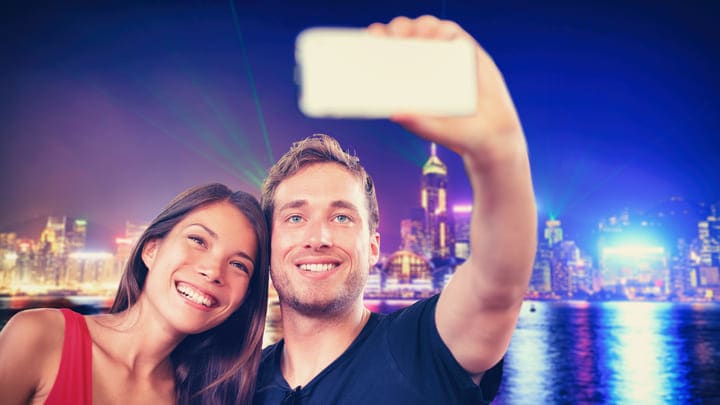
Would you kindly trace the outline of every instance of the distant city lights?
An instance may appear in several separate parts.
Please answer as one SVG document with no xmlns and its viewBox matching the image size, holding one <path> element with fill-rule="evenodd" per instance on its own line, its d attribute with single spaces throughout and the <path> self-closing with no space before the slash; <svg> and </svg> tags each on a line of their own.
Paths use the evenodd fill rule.
<svg viewBox="0 0 720 405">
<path fill-rule="evenodd" d="M 111 259 L 114 257 L 112 253 L 104 252 L 84 252 L 74 252 L 69 254 L 68 257 L 72 259 L 83 260 L 104 260 Z"/>
<path fill-rule="evenodd" d="M 453 208 L 453 212 L 457 214 L 464 213 L 471 213 L 472 211 L 472 205 L 470 204 L 463 204 L 459 205 L 454 205 Z"/>
<path fill-rule="evenodd" d="M 603 256 L 613 256 L 636 257 L 641 257 L 649 255 L 653 255 L 664 254 L 665 250 L 664 248 L 659 246 L 637 245 L 621 245 L 623 246 L 606 247 L 602 249 Z"/>
</svg>

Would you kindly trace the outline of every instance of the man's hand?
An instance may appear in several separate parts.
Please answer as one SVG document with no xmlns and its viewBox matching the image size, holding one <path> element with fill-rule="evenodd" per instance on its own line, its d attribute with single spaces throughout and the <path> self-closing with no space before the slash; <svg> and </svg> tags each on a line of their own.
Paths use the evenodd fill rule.
<svg viewBox="0 0 720 405">
<path fill-rule="evenodd" d="M 472 115 L 461 117 L 435 117 L 403 113 L 394 114 L 391 119 L 412 132 L 430 141 L 443 145 L 462 156 L 466 164 L 482 166 L 518 153 L 517 148 L 526 148 L 521 125 L 501 74 L 491 58 L 470 35 L 454 22 L 440 19 L 427 15 L 415 19 L 404 17 L 397 17 L 387 24 L 375 23 L 367 27 L 371 34 L 397 37 L 434 39 L 447 41 L 461 38 L 475 43 L 477 58 L 477 81 L 478 103 L 476 112 Z"/>
<path fill-rule="evenodd" d="M 443 145 L 461 155 L 473 192 L 473 210 L 470 229 L 470 257 L 457 268 L 452 280 L 440 295 L 435 315 L 438 332 L 457 361 L 475 378 L 502 358 L 510 342 L 530 276 L 536 246 L 537 218 L 528 157 L 523 131 L 512 101 L 501 74 L 488 54 L 462 29 L 455 22 L 439 20 L 431 16 L 423 16 L 413 20 L 403 17 L 394 18 L 389 24 L 372 24 L 367 28 L 372 34 L 402 37 L 431 38 L 439 40 L 467 39 L 476 44 L 478 106 L 474 114 L 464 117 L 433 117 L 414 114 L 396 114 L 391 119 L 423 138 Z"/>
</svg>

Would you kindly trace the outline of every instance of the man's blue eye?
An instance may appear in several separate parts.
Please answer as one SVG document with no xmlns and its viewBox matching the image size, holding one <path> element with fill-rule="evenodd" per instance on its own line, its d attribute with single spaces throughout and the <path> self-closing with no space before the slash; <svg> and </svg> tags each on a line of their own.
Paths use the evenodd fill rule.
<svg viewBox="0 0 720 405">
<path fill-rule="evenodd" d="M 298 223 L 303 219 L 298 215 L 293 215 L 289 217 L 287 221 L 291 223 Z"/>
<path fill-rule="evenodd" d="M 341 223 L 345 223 L 350 222 L 350 217 L 346 215 L 340 214 L 335 217 L 337 222 Z"/>
</svg>

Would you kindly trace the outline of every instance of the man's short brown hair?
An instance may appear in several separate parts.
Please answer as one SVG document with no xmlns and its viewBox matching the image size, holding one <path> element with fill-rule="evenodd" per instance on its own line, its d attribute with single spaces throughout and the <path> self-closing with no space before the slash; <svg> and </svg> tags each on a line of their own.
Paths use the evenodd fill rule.
<svg viewBox="0 0 720 405">
<path fill-rule="evenodd" d="M 268 221 L 271 225 L 274 208 L 274 198 L 277 187 L 285 179 L 292 176 L 305 166 L 317 163 L 334 162 L 344 167 L 352 174 L 363 181 L 369 215 L 369 227 L 371 235 L 376 232 L 379 222 L 379 210 L 373 181 L 359 162 L 359 158 L 343 150 L 338 141 L 329 135 L 321 134 L 314 135 L 294 143 L 290 149 L 272 166 L 263 184 L 261 195 L 261 206 Z"/>
</svg>

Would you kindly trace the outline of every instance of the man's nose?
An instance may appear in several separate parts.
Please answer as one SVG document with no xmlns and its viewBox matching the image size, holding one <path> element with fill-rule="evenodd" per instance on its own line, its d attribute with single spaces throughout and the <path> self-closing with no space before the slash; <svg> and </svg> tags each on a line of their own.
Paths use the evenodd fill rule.
<svg viewBox="0 0 720 405">
<path fill-rule="evenodd" d="M 316 249 L 332 246 L 332 233 L 328 223 L 321 221 L 314 221 L 308 224 L 306 239 L 306 247 Z"/>
</svg>

